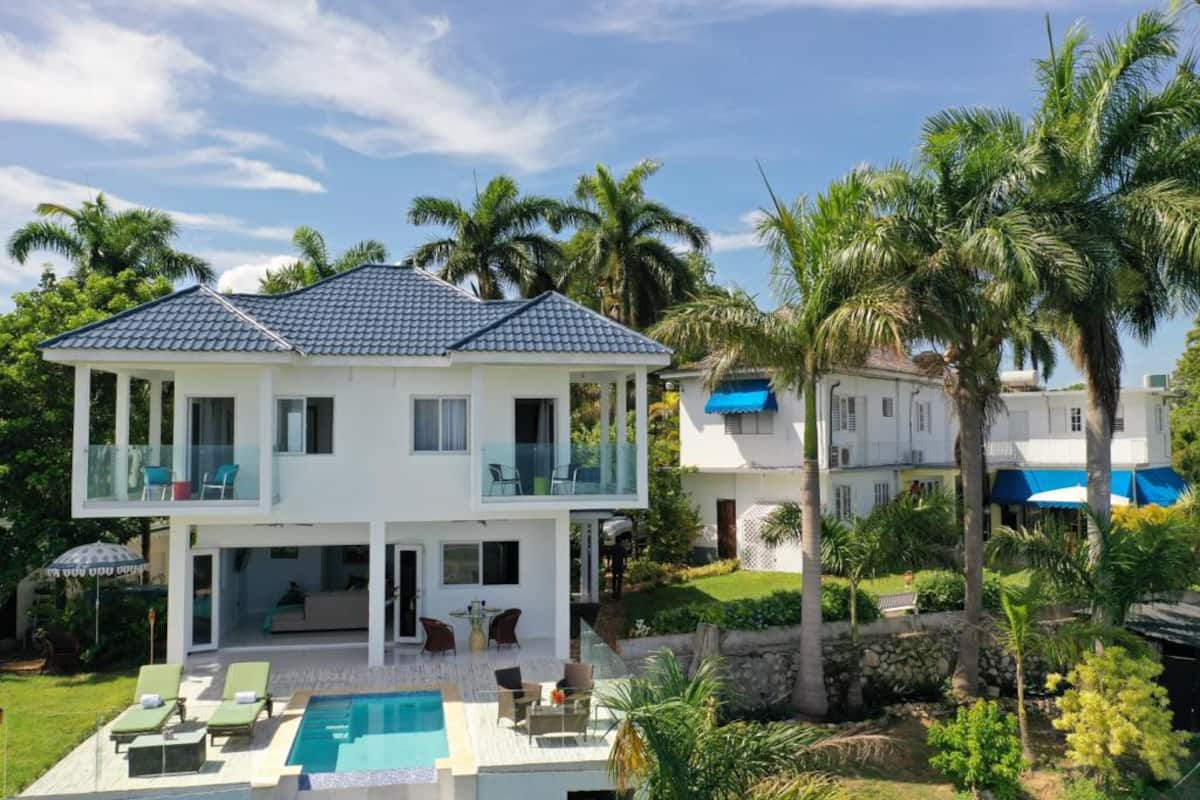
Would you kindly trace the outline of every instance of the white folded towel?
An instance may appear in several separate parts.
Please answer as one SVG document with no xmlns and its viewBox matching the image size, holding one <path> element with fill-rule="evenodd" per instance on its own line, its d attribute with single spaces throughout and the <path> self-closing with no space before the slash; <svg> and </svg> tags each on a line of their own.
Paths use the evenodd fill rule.
<svg viewBox="0 0 1200 800">
<path fill-rule="evenodd" d="M 143 694 L 140 698 L 140 703 L 144 709 L 151 709 L 159 707 L 163 705 L 163 699 L 161 695 L 157 694 Z"/>
<path fill-rule="evenodd" d="M 257 702 L 258 698 L 256 692 L 252 691 L 240 691 L 235 693 L 235 702 L 238 704 L 251 704 Z"/>
</svg>

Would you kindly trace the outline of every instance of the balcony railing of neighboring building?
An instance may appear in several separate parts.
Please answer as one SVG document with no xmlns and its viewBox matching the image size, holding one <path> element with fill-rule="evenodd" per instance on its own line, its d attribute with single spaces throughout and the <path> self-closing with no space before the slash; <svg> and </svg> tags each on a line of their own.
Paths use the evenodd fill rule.
<svg viewBox="0 0 1200 800">
<path fill-rule="evenodd" d="M 1051 437 L 1015 440 L 1005 439 L 993 439 L 986 442 L 985 453 L 989 462 L 995 464 L 1040 464 L 1083 465 L 1086 460 L 1086 446 L 1082 433 L 1075 433 L 1072 438 Z M 1150 462 L 1148 442 L 1141 438 L 1113 439 L 1111 447 L 1112 460 L 1114 464 L 1142 464 Z"/>
<path fill-rule="evenodd" d="M 834 440 L 829 457 L 829 465 L 833 468 L 854 468 L 897 465 L 914 466 L 926 463 L 933 464 L 945 463 L 953 460 L 951 449 L 942 443 L 902 442 L 877 441 L 861 443 L 855 442 L 842 443 Z"/>
</svg>

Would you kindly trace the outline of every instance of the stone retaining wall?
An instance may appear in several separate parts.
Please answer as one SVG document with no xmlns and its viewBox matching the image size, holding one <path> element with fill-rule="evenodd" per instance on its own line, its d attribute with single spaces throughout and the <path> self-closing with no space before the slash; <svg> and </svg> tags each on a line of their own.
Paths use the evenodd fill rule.
<svg viewBox="0 0 1200 800">
<path fill-rule="evenodd" d="M 939 693 L 953 671 L 956 662 L 961 615 L 960 611 L 880 619 L 860 626 L 859 662 L 866 705 L 875 706 Z M 689 669 L 698 646 L 717 651 L 723 657 L 735 695 L 729 703 L 742 711 L 788 702 L 799 664 L 799 626 L 750 631 L 709 631 L 707 640 L 699 633 L 622 640 L 618 647 L 629 669 L 639 671 L 649 653 L 665 648 L 673 651 Z M 850 642 L 848 622 L 825 623 L 822 634 L 825 675 L 831 712 L 836 715 L 844 709 L 855 651 Z M 981 654 L 981 679 L 993 693 L 1014 689 L 1016 667 L 992 636 L 985 632 Z M 1029 682 L 1032 687 L 1040 677 L 1034 675 Z"/>
</svg>

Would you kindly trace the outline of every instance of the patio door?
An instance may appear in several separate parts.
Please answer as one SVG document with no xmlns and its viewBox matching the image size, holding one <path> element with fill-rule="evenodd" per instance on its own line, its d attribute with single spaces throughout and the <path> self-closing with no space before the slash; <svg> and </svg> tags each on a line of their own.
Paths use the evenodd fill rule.
<svg viewBox="0 0 1200 800">
<path fill-rule="evenodd" d="M 187 622 L 189 652 L 217 649 L 219 642 L 219 613 L 220 609 L 219 594 L 219 550 L 192 550 L 188 573 L 188 592 L 190 603 L 190 611 Z"/>
<path fill-rule="evenodd" d="M 222 465 L 234 462 L 235 399 L 231 397 L 190 397 L 189 402 L 189 475 L 194 496 L 199 496 L 204 474 L 213 474 Z"/>
<path fill-rule="evenodd" d="M 520 475 L 522 494 L 546 495 L 551 493 L 553 471 L 556 465 L 555 398 L 516 398 L 514 408 L 514 435 L 516 468 Z"/>
<path fill-rule="evenodd" d="M 422 580 L 422 549 L 420 545 L 408 545 L 396 544 L 394 548 L 393 640 L 397 643 L 418 643 L 420 639 L 419 617 L 423 615 Z"/>
</svg>

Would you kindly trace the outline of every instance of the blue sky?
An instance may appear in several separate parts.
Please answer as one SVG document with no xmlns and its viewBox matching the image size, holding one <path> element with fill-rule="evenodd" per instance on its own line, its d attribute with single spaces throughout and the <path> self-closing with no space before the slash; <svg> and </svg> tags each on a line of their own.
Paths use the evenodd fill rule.
<svg viewBox="0 0 1200 800">
<path fill-rule="evenodd" d="M 765 198 L 753 160 L 761 159 L 777 192 L 813 193 L 855 164 L 909 158 L 924 116 L 949 105 L 980 104 L 1028 110 L 1033 98 L 1032 59 L 1045 51 L 1044 15 L 1049 12 L 1058 30 L 1080 17 L 1099 34 L 1115 31 L 1148 3 L 1104 0 L 627 0 L 619 2 L 271 2 L 267 0 L 128 0 L 124 2 L 48 1 L 0 5 L 0 234 L 6 238 L 40 200 L 74 204 L 99 189 L 123 203 L 170 209 L 182 224 L 181 246 L 206 257 L 222 275 L 222 286 L 250 291 L 266 266 L 288 260 L 290 231 L 302 223 L 319 228 L 336 251 L 361 238 L 379 238 L 397 260 L 436 231 L 411 228 L 403 218 L 411 197 L 422 193 L 470 198 L 475 181 L 507 171 L 529 192 L 566 196 L 576 176 L 600 160 L 622 169 L 647 156 L 665 163 L 649 187 L 655 196 L 711 229 L 719 279 L 766 296 L 766 262 L 748 235 L 747 217 Z M 1124 381 L 1134 384 L 1144 372 L 1169 371 L 1182 350 L 1189 318 L 1165 323 L 1150 347 L 1128 344 Z M 11 306 L 10 293 L 34 284 L 44 258 L 18 266 L 0 255 L 0 311 Z M 1078 379 L 1064 362 L 1051 384 Z"/>
</svg>

